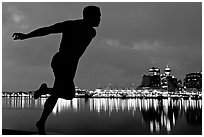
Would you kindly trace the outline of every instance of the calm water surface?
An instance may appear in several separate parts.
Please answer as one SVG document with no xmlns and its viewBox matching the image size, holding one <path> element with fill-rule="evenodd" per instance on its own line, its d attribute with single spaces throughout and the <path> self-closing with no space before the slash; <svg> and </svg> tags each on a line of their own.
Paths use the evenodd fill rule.
<svg viewBox="0 0 204 137">
<path fill-rule="evenodd" d="M 83 135 L 122 135 L 126 134 L 135 135 L 162 134 L 202 134 L 202 100 L 179 100 L 165 99 L 161 100 L 153 99 L 127 99 L 113 98 L 115 99 L 107 98 L 92 98 L 88 99 L 80 98 L 75 98 L 71 101 L 67 101 L 62 99 L 59 99 L 52 113 L 48 119 L 46 125 L 46 132 L 51 132 L 60 134 Z M 30 98 L 18 97 L 14 97 L 12 98 L 2 98 L 2 128 L 29 131 L 37 131 L 35 124 L 37 120 L 38 120 L 43 109 L 43 105 L 46 99 L 41 99 L 35 100 Z"/>
</svg>

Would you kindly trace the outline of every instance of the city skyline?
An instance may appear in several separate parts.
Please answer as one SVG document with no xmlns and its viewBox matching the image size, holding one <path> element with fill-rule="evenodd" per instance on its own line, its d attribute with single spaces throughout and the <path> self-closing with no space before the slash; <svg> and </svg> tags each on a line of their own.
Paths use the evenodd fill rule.
<svg viewBox="0 0 204 137">
<path fill-rule="evenodd" d="M 4 91 L 34 90 L 38 88 L 40 84 L 44 82 L 48 83 L 48 87 L 53 85 L 53 78 L 52 71 L 50 67 L 51 58 L 57 52 L 59 47 L 60 35 L 51 35 L 46 37 L 14 42 L 11 37 L 13 32 L 29 32 L 35 28 L 50 25 L 56 22 L 71 19 L 77 19 L 82 17 L 82 9 L 87 5 L 97 5 L 101 8 L 102 14 L 102 21 L 100 26 L 97 30 L 97 35 L 80 61 L 75 80 L 76 86 L 86 89 L 94 89 L 100 84 L 106 84 L 108 83 L 120 85 L 124 85 L 128 83 L 133 83 L 138 86 L 141 81 L 141 77 L 150 67 L 165 68 L 167 64 L 172 70 L 172 74 L 182 81 L 187 73 L 201 71 L 202 69 L 202 3 L 141 3 L 137 2 L 129 3 L 41 3 L 4 3 L 2 5 L 2 87 Z"/>
<path fill-rule="evenodd" d="M 96 87 L 97 88 L 91 88 L 90 90 L 95 90 L 99 88 L 99 89 L 101 88 L 122 89 L 132 89 L 132 88 L 136 89 L 142 85 L 143 77 L 145 75 L 150 75 L 148 76 L 152 75 L 150 73 L 152 72 L 148 72 L 148 70 L 155 68 L 155 69 L 159 69 L 159 73 L 160 79 L 161 84 L 162 84 L 161 79 L 162 79 L 162 75 L 167 75 L 165 71 L 167 67 L 170 70 L 168 74 L 170 76 L 174 78 L 176 78 L 177 82 L 177 85 L 180 80 L 183 88 L 185 80 L 185 79 L 187 75 L 195 73 L 200 73 L 202 76 L 202 71 L 198 72 L 190 72 L 184 75 L 186 76 L 182 79 L 177 79 L 177 76 L 175 76 L 171 74 L 171 70 L 168 66 L 168 64 L 165 69 L 164 67 L 164 71 L 160 71 L 162 70 L 159 68 L 153 67 L 148 69 L 147 68 L 147 72 L 144 72 L 141 78 L 141 80 L 139 84 L 137 85 L 133 83 L 128 83 L 117 85 L 118 84 L 108 83 L 102 84 L 98 83 Z M 75 87 L 76 89 L 85 90 L 89 90 L 89 89 L 82 88 L 76 85 Z M 10 92 L 8 91 L 2 90 L 4 91 L 2 92 Z M 13 91 L 16 92 L 20 92 L 18 91 Z M 162 89 L 162 85 L 160 88 Z M 21 91 L 23 92 L 22 89 Z M 31 89 L 30 91 L 32 91 Z"/>
</svg>

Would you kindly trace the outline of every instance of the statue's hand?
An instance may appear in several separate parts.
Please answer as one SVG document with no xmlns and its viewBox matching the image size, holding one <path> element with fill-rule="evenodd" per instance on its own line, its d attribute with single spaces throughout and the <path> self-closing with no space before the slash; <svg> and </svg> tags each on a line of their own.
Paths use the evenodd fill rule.
<svg viewBox="0 0 204 137">
<path fill-rule="evenodd" d="M 22 40 L 26 39 L 26 34 L 22 33 L 15 33 L 12 35 L 14 41 L 15 40 Z"/>
</svg>

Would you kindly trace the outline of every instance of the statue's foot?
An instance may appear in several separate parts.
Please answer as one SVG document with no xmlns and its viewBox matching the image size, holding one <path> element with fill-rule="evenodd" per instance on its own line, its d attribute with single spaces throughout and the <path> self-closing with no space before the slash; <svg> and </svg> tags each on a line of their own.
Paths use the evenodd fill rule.
<svg viewBox="0 0 204 137">
<path fill-rule="evenodd" d="M 34 99 L 36 99 L 40 97 L 40 96 L 44 94 L 47 88 L 47 84 L 45 83 L 43 83 L 40 87 L 39 89 L 34 92 Z"/>
<path fill-rule="evenodd" d="M 36 124 L 36 126 L 38 129 L 38 134 L 41 135 L 46 135 L 45 130 L 45 123 L 40 123 L 39 120 Z"/>
</svg>

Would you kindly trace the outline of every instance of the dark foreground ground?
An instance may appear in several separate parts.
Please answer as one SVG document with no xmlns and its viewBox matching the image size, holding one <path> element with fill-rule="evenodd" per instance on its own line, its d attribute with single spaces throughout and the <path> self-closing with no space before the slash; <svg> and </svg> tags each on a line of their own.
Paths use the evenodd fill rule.
<svg viewBox="0 0 204 137">
<path fill-rule="evenodd" d="M 37 132 L 21 131 L 19 130 L 6 129 L 2 129 L 2 135 L 37 135 Z"/>
<path fill-rule="evenodd" d="M 20 130 L 6 129 L 2 129 L 2 135 L 39 135 L 38 132 L 24 131 Z M 58 133 L 46 132 L 46 135 L 62 135 L 64 134 Z"/>
</svg>

